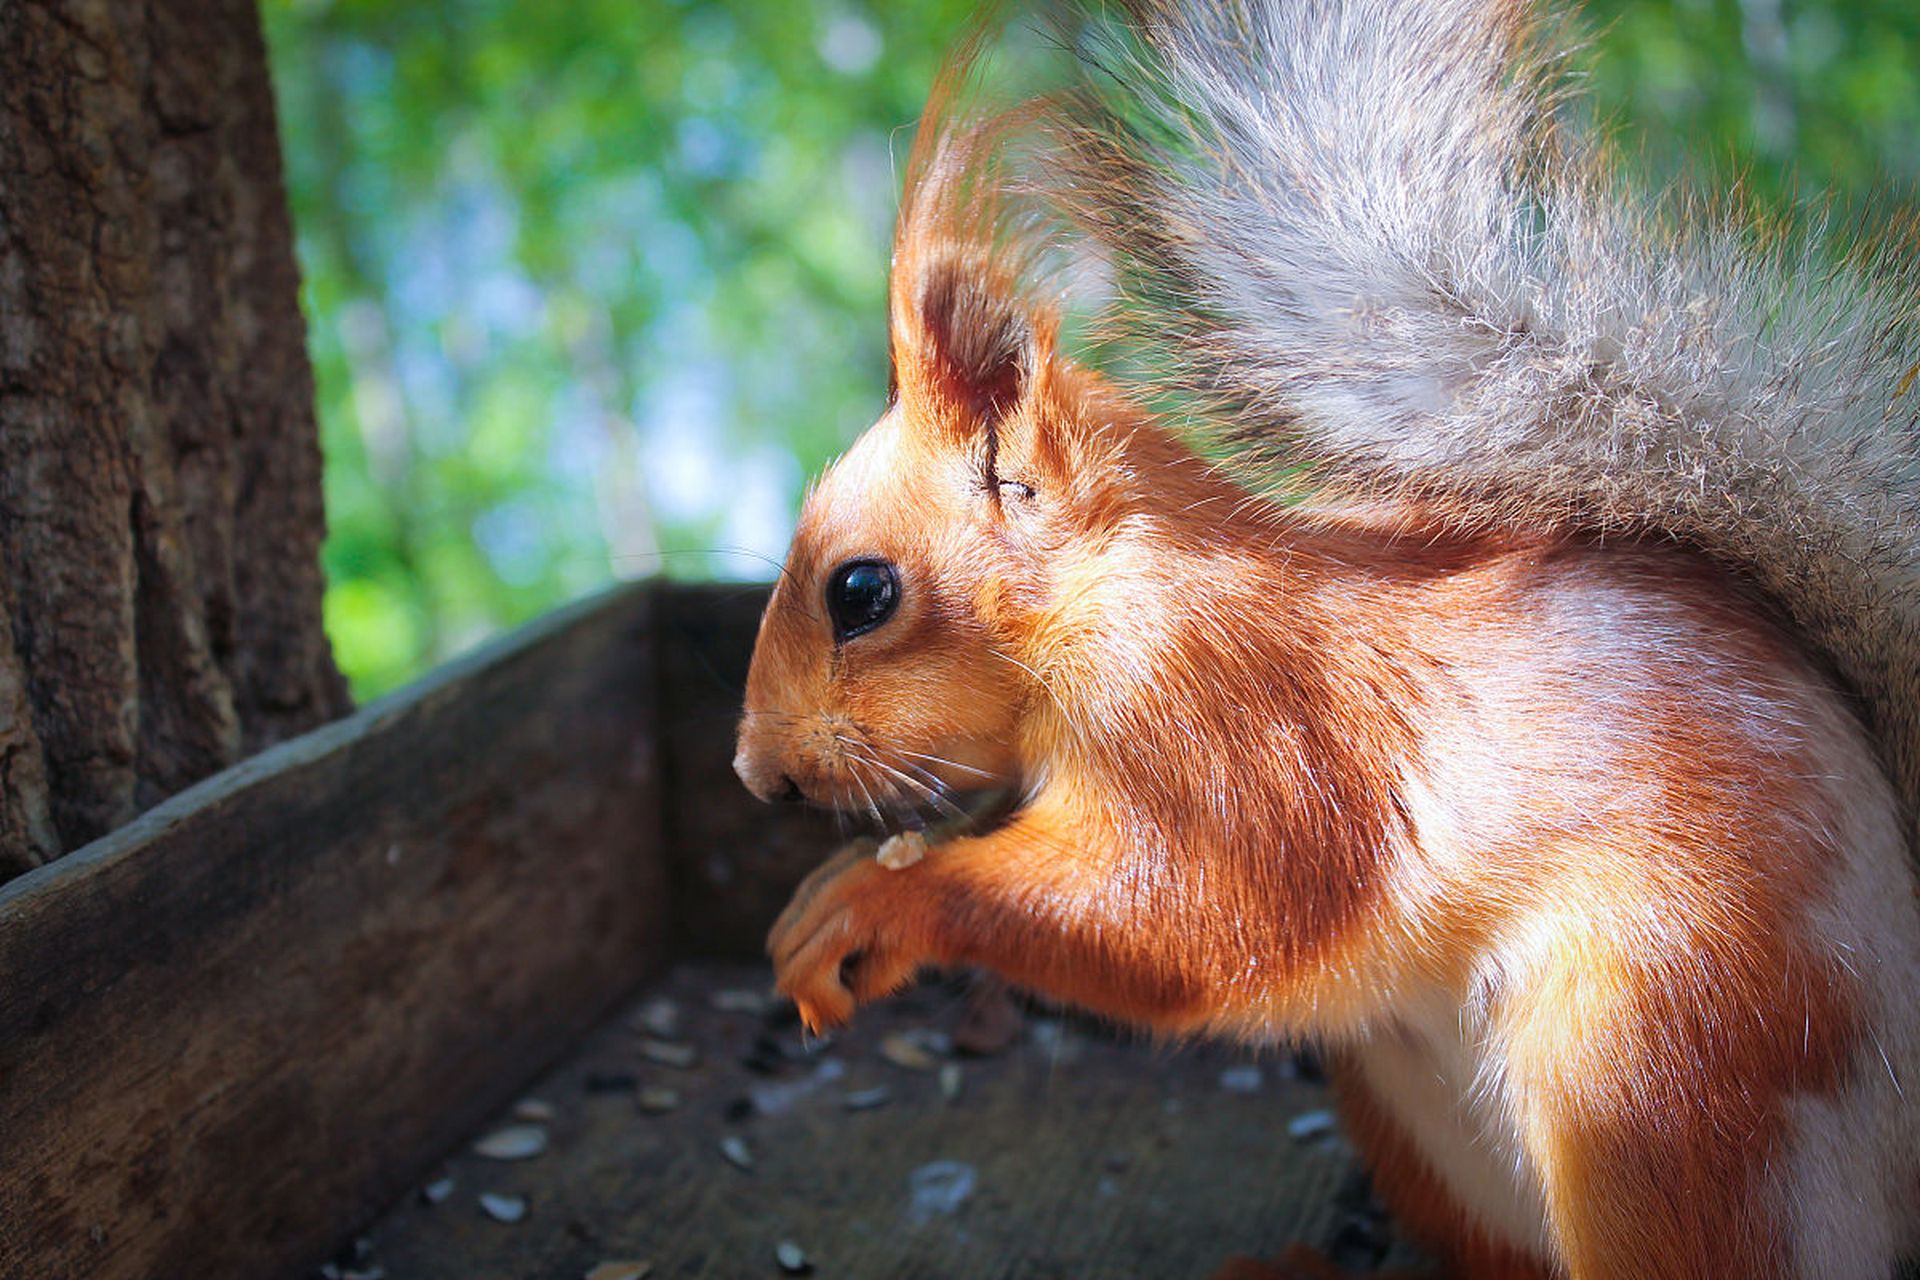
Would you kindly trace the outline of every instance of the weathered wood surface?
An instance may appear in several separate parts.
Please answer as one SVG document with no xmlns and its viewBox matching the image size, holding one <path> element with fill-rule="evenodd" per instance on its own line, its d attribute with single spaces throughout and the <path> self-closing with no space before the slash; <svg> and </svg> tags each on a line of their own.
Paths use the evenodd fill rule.
<svg viewBox="0 0 1920 1280">
<path fill-rule="evenodd" d="M 663 954 L 665 898 L 654 775 L 651 593 L 633 588 L 561 613 L 350 718 L 275 748 L 163 804 L 124 829 L 0 889 L 0 1276 L 111 1278 L 293 1275 L 404 1188 L 519 1083 L 554 1059 Z"/>
<path fill-rule="evenodd" d="M 1335 1132 L 1291 1136 L 1289 1122 L 1329 1106 L 1325 1088 L 1287 1076 L 1286 1056 L 1205 1044 L 1178 1049 L 1122 1041 L 1077 1021 L 1032 1014 L 1018 1043 L 1004 1055 L 956 1060 L 963 1074 L 958 1099 L 944 1099 L 937 1070 L 904 1070 L 878 1052 L 885 1036 L 952 1026 L 958 998 L 937 985 L 864 1010 L 827 1048 L 803 1056 L 798 1028 L 709 1006 L 716 989 L 765 988 L 766 969 L 688 965 L 647 986 L 642 1002 L 666 995 L 681 1014 L 676 1037 L 701 1054 L 690 1068 L 651 1063 L 628 1019 L 611 1020 L 578 1054 L 526 1092 L 554 1109 L 549 1151 L 512 1164 L 458 1151 L 438 1174 L 452 1179 L 451 1195 L 439 1204 L 408 1196 L 366 1232 L 364 1261 L 398 1280 L 508 1280 L 582 1277 L 601 1260 L 651 1261 L 651 1280 L 730 1280 L 781 1275 L 774 1249 L 790 1239 L 832 1280 L 1204 1280 L 1230 1253 L 1271 1256 L 1292 1240 L 1335 1248 L 1349 1267 L 1411 1260 L 1368 1206 L 1351 1151 Z M 524 1197 L 528 1215 L 513 1226 L 484 1217 L 476 1198 L 484 1192 Z M 635 1105 L 637 1087 L 673 1087 L 682 1103 L 668 1114 L 648 1115 Z M 872 1110 L 848 1110 L 848 1094 L 885 1085 L 891 1099 Z M 721 1155 L 723 1137 L 743 1140 L 755 1163 L 742 1171 Z M 970 1191 L 943 1200 L 932 1189 L 971 1181 Z"/>
<path fill-rule="evenodd" d="M 832 816 L 798 805 L 768 806 L 753 799 L 731 768 L 745 677 L 768 587 L 715 586 L 679 587 L 662 594 L 657 622 L 660 638 L 662 762 L 665 802 L 664 847 L 671 864 L 675 955 L 749 959 L 761 956 L 766 930 L 800 879 L 833 848 L 838 830 Z"/>
</svg>

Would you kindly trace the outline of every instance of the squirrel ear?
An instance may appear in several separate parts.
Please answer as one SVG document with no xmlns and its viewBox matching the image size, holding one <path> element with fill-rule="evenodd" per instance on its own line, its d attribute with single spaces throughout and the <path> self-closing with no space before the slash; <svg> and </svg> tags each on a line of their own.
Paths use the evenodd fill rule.
<svg viewBox="0 0 1920 1280">
<path fill-rule="evenodd" d="M 959 410 L 973 424 L 994 423 L 1015 407 L 1026 394 L 1050 344 L 1049 326 L 1027 306 L 1010 281 L 992 267 L 957 256 L 940 255 L 895 281 L 891 351 L 895 391 L 932 397 Z"/>
</svg>

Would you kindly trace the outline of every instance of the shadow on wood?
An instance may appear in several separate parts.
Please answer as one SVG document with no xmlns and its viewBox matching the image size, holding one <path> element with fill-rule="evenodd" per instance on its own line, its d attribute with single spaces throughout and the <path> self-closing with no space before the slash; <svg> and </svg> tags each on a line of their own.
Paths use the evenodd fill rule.
<svg viewBox="0 0 1920 1280">
<path fill-rule="evenodd" d="M 676 587 L 662 592 L 654 625 L 659 638 L 661 763 L 665 807 L 663 849 L 671 867 L 674 955 L 745 960 L 762 959 L 766 931 L 800 881 L 832 846 L 837 828 L 829 815 L 797 805 L 768 806 L 753 799 L 731 769 L 746 673 L 768 591 L 767 587 Z"/>
<path fill-rule="evenodd" d="M 667 902 L 657 791 L 653 590 L 632 587 L 560 612 L 356 715 L 268 751 L 181 794 L 121 830 L 0 890 L 0 1275 L 113 1277 L 294 1274 L 414 1182 L 422 1170 L 523 1082 L 559 1055 L 665 954 Z"/>
</svg>

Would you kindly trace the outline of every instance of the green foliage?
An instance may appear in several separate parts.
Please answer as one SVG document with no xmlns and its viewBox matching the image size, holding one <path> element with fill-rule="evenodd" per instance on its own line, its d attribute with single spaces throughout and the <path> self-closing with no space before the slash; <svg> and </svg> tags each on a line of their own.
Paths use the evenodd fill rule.
<svg viewBox="0 0 1920 1280">
<path fill-rule="evenodd" d="M 1582 7 L 1586 27 L 1593 32 L 1590 84 L 1600 118 L 1615 125 L 1623 153 L 1656 184 L 1681 177 L 1711 191 L 1738 183 L 1762 215 L 1815 210 L 1832 194 L 1852 208 L 1909 201 L 1920 172 L 1920 149 L 1913 144 L 1920 125 L 1920 7 L 1903 0 L 1591 0 Z"/>
<path fill-rule="evenodd" d="M 380 692 L 477 637 L 617 576 L 666 572 L 764 577 L 781 551 L 802 480 L 873 416 L 885 391 L 884 279 L 895 194 L 893 168 L 944 46 L 965 19 L 965 4 L 737 3 L 728 5 L 460 0 L 443 4 L 268 0 L 267 11 L 328 463 L 327 623 L 358 694 Z"/>
<path fill-rule="evenodd" d="M 966 20 L 965 0 L 907 5 L 870 0 L 577 0 L 557 5 L 515 0 L 266 0 L 328 465 L 327 621 L 340 661 L 363 698 L 395 685 L 472 640 L 615 577 L 653 573 L 771 577 L 805 479 L 873 417 L 885 388 L 884 276 L 899 164 L 941 52 Z M 1690 172 L 1715 185 L 1740 176 L 1761 210 L 1788 210 L 1834 187 L 1858 203 L 1890 185 L 1904 195 L 1920 170 L 1920 30 L 1907 1 L 1603 0 L 1589 7 L 1595 104 L 1654 182 Z"/>
</svg>

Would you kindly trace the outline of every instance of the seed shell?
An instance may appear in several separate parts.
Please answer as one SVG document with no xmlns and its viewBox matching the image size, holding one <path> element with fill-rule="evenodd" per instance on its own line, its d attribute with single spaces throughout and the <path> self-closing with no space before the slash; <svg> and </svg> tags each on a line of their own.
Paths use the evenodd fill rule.
<svg viewBox="0 0 1920 1280">
<path fill-rule="evenodd" d="M 768 996 L 755 990 L 740 988 L 729 988 L 715 991 L 709 996 L 708 1003 L 713 1010 L 721 1013 L 758 1015 L 765 1013 L 769 1006 Z"/>
<path fill-rule="evenodd" d="M 1325 1136 L 1333 1132 L 1336 1126 L 1336 1119 L 1330 1110 L 1314 1110 L 1298 1114 L 1289 1120 L 1286 1127 L 1290 1137 L 1299 1142 L 1304 1142 Z"/>
<path fill-rule="evenodd" d="M 928 844 L 924 834 L 917 831 L 906 831 L 888 837 L 878 848 L 875 858 L 880 865 L 890 870 L 901 870 L 922 860 L 927 854 Z"/>
<path fill-rule="evenodd" d="M 698 1048 L 692 1044 L 651 1038 L 641 1040 L 640 1049 L 642 1056 L 657 1064 L 679 1068 L 691 1068 L 698 1060 Z"/>
<path fill-rule="evenodd" d="M 652 1261 L 624 1260 L 608 1260 L 599 1263 L 585 1273 L 584 1280 L 644 1280 L 652 1271 Z"/>
<path fill-rule="evenodd" d="M 525 1160 L 542 1154 L 549 1145 L 548 1130 L 543 1126 L 534 1124 L 511 1125 L 489 1133 L 474 1143 L 473 1151 L 482 1157 L 498 1160 Z"/>
<path fill-rule="evenodd" d="M 891 1063 L 904 1069 L 918 1071 L 934 1071 L 939 1065 L 939 1059 L 952 1047 L 946 1037 L 930 1031 L 919 1030 L 893 1033 L 883 1038 L 879 1048 L 880 1055 Z"/>
<path fill-rule="evenodd" d="M 527 1216 L 528 1204 L 524 1197 L 491 1193 L 481 1193 L 478 1198 L 481 1209 L 489 1218 L 504 1224 L 516 1224 Z"/>
<path fill-rule="evenodd" d="M 630 1025 L 635 1029 L 657 1037 L 671 1039 L 679 1033 L 680 1012 L 677 1004 L 668 997 L 656 996 L 645 1001 L 630 1019 Z"/>
<path fill-rule="evenodd" d="M 1260 1093 L 1264 1085 L 1264 1075 L 1260 1067 L 1248 1063 L 1227 1067 L 1221 1071 L 1218 1080 L 1220 1087 L 1227 1092 L 1246 1094 Z"/>
<path fill-rule="evenodd" d="M 551 1122 L 557 1118 L 558 1112 L 554 1104 L 539 1098 L 525 1098 L 514 1105 L 513 1112 L 515 1118 L 525 1121 L 539 1123 Z"/>
</svg>

